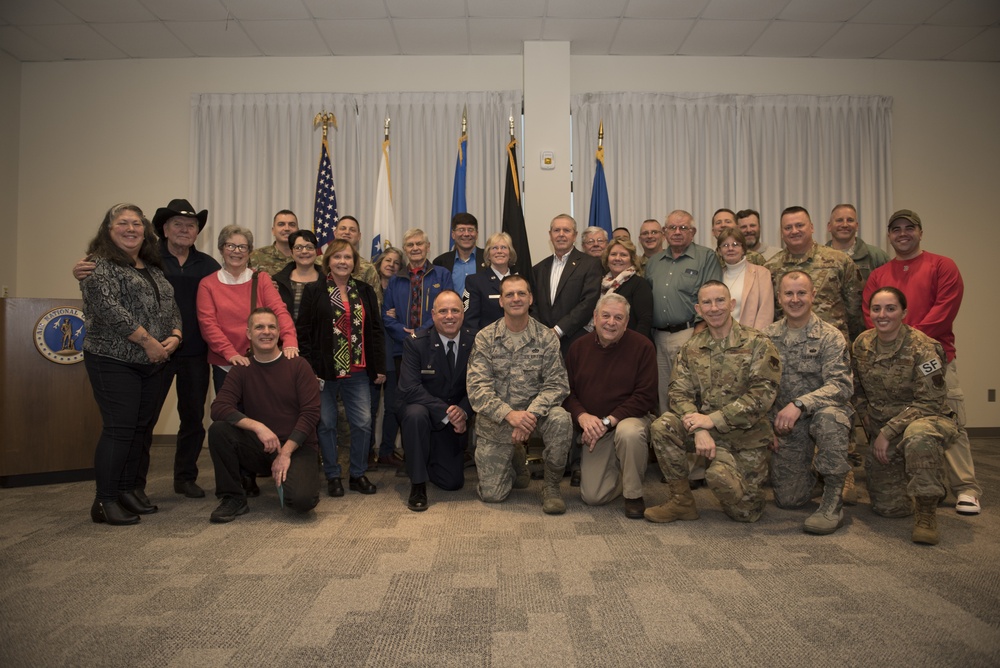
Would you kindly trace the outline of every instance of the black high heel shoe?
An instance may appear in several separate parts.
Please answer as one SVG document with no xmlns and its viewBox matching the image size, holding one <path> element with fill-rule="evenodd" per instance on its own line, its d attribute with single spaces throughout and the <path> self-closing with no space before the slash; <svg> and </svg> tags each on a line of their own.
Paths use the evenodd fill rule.
<svg viewBox="0 0 1000 668">
<path fill-rule="evenodd" d="M 94 523 L 106 522 L 110 525 L 130 525 L 139 523 L 140 519 L 138 515 L 125 510 L 117 501 L 100 501 L 95 499 L 91 509 L 91 517 Z"/>
<path fill-rule="evenodd" d="M 118 503 L 127 511 L 133 514 L 140 515 L 152 514 L 157 512 L 159 506 L 149 503 L 148 498 L 145 502 L 133 491 L 127 492 L 119 492 Z"/>
</svg>

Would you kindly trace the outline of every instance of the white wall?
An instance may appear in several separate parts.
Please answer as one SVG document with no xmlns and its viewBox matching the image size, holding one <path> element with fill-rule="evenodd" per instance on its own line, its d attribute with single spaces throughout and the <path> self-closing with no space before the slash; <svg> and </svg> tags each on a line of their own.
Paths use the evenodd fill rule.
<svg viewBox="0 0 1000 668">
<path fill-rule="evenodd" d="M 664 57 L 608 57 L 532 58 L 529 46 L 526 57 L 417 57 L 179 60 L 40 63 L 21 66 L 19 184 L 15 200 L 0 186 L 0 204 L 17 203 L 17 297 L 75 297 L 79 292 L 68 270 L 95 231 L 103 211 L 114 201 L 132 199 L 149 210 L 188 190 L 190 94 L 194 92 L 233 92 L 524 89 L 527 79 L 569 80 L 571 93 L 606 90 L 885 94 L 894 96 L 893 172 L 895 205 L 916 209 L 925 221 L 925 248 L 956 258 L 966 278 L 966 302 L 957 325 L 959 361 L 972 427 L 1000 426 L 998 404 L 985 402 L 987 388 L 1000 387 L 1000 357 L 991 349 L 987 334 L 997 322 L 993 277 L 987 270 L 987 253 L 993 250 L 995 209 L 990 198 L 1000 180 L 1000 65 L 990 64 Z M 525 205 L 536 262 L 549 253 L 543 229 L 556 212 L 532 208 L 534 177 L 526 184 Z M 540 139 L 528 142 L 533 110 L 526 106 L 522 162 L 537 164 Z M 44 241 L 56 240 L 43 263 L 36 262 L 39 224 L 45 223 Z M 17 76 L 0 60 L 0 89 L 16 86 Z M 861 221 L 867 237 L 882 235 L 884 221 Z M 0 131 L 0 177 L 4 176 L 3 142 L 14 136 L 5 122 Z M 545 209 L 551 196 L 568 203 L 568 193 L 553 195 L 546 186 Z M 5 220 L 8 241 L 14 231 Z M 827 212 L 814 213 L 821 223 Z M 667 212 L 649 212 L 660 219 Z"/>
</svg>

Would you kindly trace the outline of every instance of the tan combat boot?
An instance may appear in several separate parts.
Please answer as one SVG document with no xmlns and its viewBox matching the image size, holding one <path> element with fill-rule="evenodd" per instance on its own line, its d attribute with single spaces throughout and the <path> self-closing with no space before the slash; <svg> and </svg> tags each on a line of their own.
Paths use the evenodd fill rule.
<svg viewBox="0 0 1000 668">
<path fill-rule="evenodd" d="M 853 506 L 857 504 L 858 497 L 856 488 L 854 471 L 850 470 L 845 476 L 842 491 L 842 501 L 844 505 Z"/>
<path fill-rule="evenodd" d="M 678 520 L 696 520 L 700 517 L 696 507 L 694 498 L 687 479 L 673 480 L 668 483 L 671 494 L 670 498 L 665 503 L 645 509 L 643 517 L 650 522 L 659 523 L 666 523 Z"/>
<path fill-rule="evenodd" d="M 844 483 L 842 476 L 826 476 L 824 480 L 823 497 L 819 509 L 805 520 L 803 527 L 806 533 L 821 535 L 831 534 L 843 525 L 842 491 Z"/>
<path fill-rule="evenodd" d="M 530 483 L 530 473 L 527 464 L 527 456 L 524 444 L 515 444 L 512 463 L 515 473 L 515 478 L 513 485 L 513 489 L 524 489 L 528 487 Z"/>
<path fill-rule="evenodd" d="M 544 481 L 541 495 L 543 512 L 547 514 L 563 514 L 566 510 L 565 504 L 561 496 L 560 487 L 564 471 L 564 466 L 554 466 L 546 462 L 544 469 Z"/>
<path fill-rule="evenodd" d="M 938 499 L 925 497 L 915 498 L 914 528 L 910 539 L 915 543 L 934 545 L 938 544 L 939 538 L 936 517 L 936 510 Z"/>
</svg>

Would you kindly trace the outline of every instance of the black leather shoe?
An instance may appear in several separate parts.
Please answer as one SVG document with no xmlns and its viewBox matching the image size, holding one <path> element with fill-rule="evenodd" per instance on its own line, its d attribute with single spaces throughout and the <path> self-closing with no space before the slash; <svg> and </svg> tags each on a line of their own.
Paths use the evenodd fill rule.
<svg viewBox="0 0 1000 668">
<path fill-rule="evenodd" d="M 194 481 L 174 481 L 174 489 L 175 493 L 184 495 L 189 498 L 205 498 L 205 491 Z"/>
<path fill-rule="evenodd" d="M 644 497 L 639 497 L 635 499 L 624 498 L 624 509 L 626 517 L 630 519 L 643 519 L 645 510 Z"/>
<path fill-rule="evenodd" d="M 237 516 L 248 513 L 249 509 L 246 499 L 233 497 L 224 497 L 219 506 L 214 510 L 210 516 L 210 523 L 227 523 L 233 521 Z"/>
<path fill-rule="evenodd" d="M 256 475 L 247 475 L 242 478 L 241 483 L 247 497 L 251 498 L 260 496 L 260 490 L 256 482 Z"/>
<path fill-rule="evenodd" d="M 345 493 L 340 477 L 327 480 L 328 488 L 328 495 L 331 497 L 343 497 Z"/>
<path fill-rule="evenodd" d="M 351 491 L 356 491 L 365 494 L 375 494 L 377 490 L 376 486 L 369 481 L 365 475 L 363 475 L 357 478 L 351 477 L 349 479 L 349 487 Z"/>
<path fill-rule="evenodd" d="M 579 487 L 581 483 L 581 470 L 574 470 L 571 475 L 570 486 L 573 487 Z"/>
<path fill-rule="evenodd" d="M 144 505 L 149 506 L 153 505 L 143 489 L 137 488 L 132 492 L 138 500 Z"/>
<path fill-rule="evenodd" d="M 428 507 L 426 488 L 426 483 L 420 483 L 411 485 L 410 495 L 406 506 L 412 511 L 418 512 L 425 511 Z"/>
<path fill-rule="evenodd" d="M 91 509 L 91 517 L 94 523 L 100 523 L 105 522 L 111 525 L 132 525 L 140 522 L 139 516 L 126 510 L 116 501 L 101 501 L 95 500 Z"/>
<path fill-rule="evenodd" d="M 119 492 L 118 502 L 124 509 L 130 513 L 138 515 L 143 515 L 157 513 L 158 506 L 148 503 L 143 503 L 134 492 Z"/>
</svg>

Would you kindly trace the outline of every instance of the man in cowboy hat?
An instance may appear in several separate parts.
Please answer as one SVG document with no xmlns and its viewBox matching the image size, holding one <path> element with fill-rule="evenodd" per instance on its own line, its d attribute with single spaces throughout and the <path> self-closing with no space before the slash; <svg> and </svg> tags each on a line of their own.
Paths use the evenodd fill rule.
<svg viewBox="0 0 1000 668">
<path fill-rule="evenodd" d="M 177 408 L 180 419 L 174 466 L 174 491 L 191 498 L 204 498 L 205 492 L 196 482 L 198 472 L 197 463 L 205 438 L 203 419 L 209 380 L 209 367 L 207 361 L 207 346 L 201 335 L 196 312 L 196 295 L 201 279 L 219 270 L 220 264 L 209 255 L 197 250 L 194 245 L 199 233 L 206 225 L 208 210 L 197 211 L 186 199 L 173 199 L 167 206 L 158 208 L 151 222 L 161 240 L 160 252 L 165 276 L 174 288 L 175 298 L 182 317 L 182 344 L 167 362 L 164 383 L 164 400 L 175 376 L 177 380 Z M 149 445 L 147 441 L 140 464 L 137 487 L 143 494 L 149 466 Z M 74 276 L 80 281 L 93 271 L 94 263 L 81 261 L 74 268 Z M 151 431 L 146 438 L 151 442 Z"/>
</svg>

